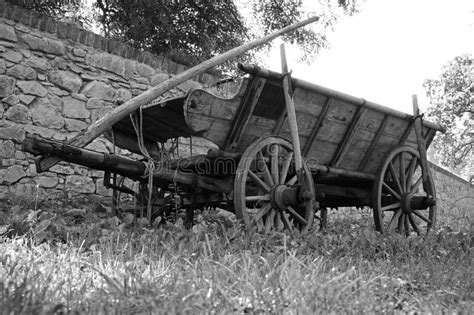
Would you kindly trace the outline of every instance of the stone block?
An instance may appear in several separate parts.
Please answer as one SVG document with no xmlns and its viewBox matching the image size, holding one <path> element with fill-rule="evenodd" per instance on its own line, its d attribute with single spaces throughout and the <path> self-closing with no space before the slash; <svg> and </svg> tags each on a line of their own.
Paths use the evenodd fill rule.
<svg viewBox="0 0 474 315">
<path fill-rule="evenodd" d="M 31 67 L 20 65 L 16 65 L 8 69 L 7 74 L 21 80 L 35 80 L 36 78 L 36 71 Z"/>
<path fill-rule="evenodd" d="M 11 95 L 3 99 L 2 101 L 10 106 L 13 106 L 19 103 L 20 101 L 19 96 L 14 94 Z"/>
<path fill-rule="evenodd" d="M 64 125 L 64 119 L 59 113 L 58 109 L 50 103 L 47 98 L 40 98 L 35 100 L 31 106 L 30 109 L 31 114 L 34 124 L 40 126 L 56 129 L 61 129 Z"/>
<path fill-rule="evenodd" d="M 17 37 L 15 31 L 15 29 L 11 26 L 10 26 L 3 23 L 1 24 L 0 25 L 0 39 L 12 42 L 17 42 Z"/>
<path fill-rule="evenodd" d="M 67 166 L 65 165 L 57 164 L 50 168 L 50 171 L 59 174 L 70 175 L 74 174 L 74 171 L 72 167 L 68 165 Z"/>
<path fill-rule="evenodd" d="M 90 98 L 87 102 L 86 107 L 89 109 L 96 109 L 103 108 L 105 106 L 103 101 L 97 98 Z"/>
<path fill-rule="evenodd" d="M 91 98 L 93 97 L 107 101 L 113 101 L 115 93 L 115 91 L 111 86 L 106 83 L 99 81 L 93 81 L 88 83 L 82 88 L 82 89 L 81 93 L 85 95 L 86 97 Z"/>
<path fill-rule="evenodd" d="M 6 72 L 6 64 L 4 60 L 0 60 L 0 74 L 5 74 Z"/>
<path fill-rule="evenodd" d="M 144 77 L 148 77 L 153 75 L 154 73 L 155 75 L 155 70 L 151 67 L 147 65 L 142 63 L 138 63 L 136 66 L 136 71 L 137 69 L 138 74 Z"/>
<path fill-rule="evenodd" d="M 39 176 L 40 177 L 36 177 L 35 180 L 36 184 L 40 186 L 38 187 L 49 188 L 54 188 L 58 185 L 59 181 L 57 177 Z"/>
<path fill-rule="evenodd" d="M 88 109 L 87 111 L 86 104 L 87 103 L 83 101 L 72 97 L 67 97 L 63 99 L 63 112 L 64 116 L 70 118 L 74 118 L 85 119 L 90 117 L 90 113 Z"/>
<path fill-rule="evenodd" d="M 28 123 L 30 115 L 30 112 L 28 108 L 24 105 L 20 104 L 16 104 L 16 105 L 10 107 L 5 113 L 6 119 L 19 123 Z"/>
<path fill-rule="evenodd" d="M 16 141 L 14 142 L 21 143 L 25 138 L 25 131 L 21 126 L 11 125 L 0 125 L 0 139 L 11 140 Z"/>
<path fill-rule="evenodd" d="M 94 193 L 96 189 L 96 187 L 94 181 L 90 178 L 86 176 L 74 175 L 69 175 L 66 177 L 65 186 L 66 190 L 75 191 L 73 192 L 80 193 Z"/>
<path fill-rule="evenodd" d="M 38 50 L 49 54 L 58 55 L 63 55 L 66 50 L 64 45 L 62 42 L 51 39 L 37 37 L 30 34 L 25 34 L 22 38 L 29 47 L 33 50 Z"/>
<path fill-rule="evenodd" d="M 0 182 L 9 185 L 13 184 L 17 182 L 24 177 L 28 176 L 22 166 L 18 165 L 12 165 L 4 170 L 5 174 L 1 177 Z"/>
<path fill-rule="evenodd" d="M 8 76 L 2 75 L 0 75 L 0 98 L 3 98 L 8 96 L 12 94 L 14 90 L 15 86 L 15 79 L 12 78 Z"/>
<path fill-rule="evenodd" d="M 16 85 L 19 87 L 23 94 L 28 94 L 43 97 L 47 96 L 47 90 L 39 83 L 35 81 L 17 81 Z"/>
<path fill-rule="evenodd" d="M 23 55 L 22 54 L 12 50 L 7 50 L 7 51 L 2 54 L 4 55 L 2 55 L 4 59 L 13 63 L 18 63 L 22 61 L 23 57 Z"/>
<path fill-rule="evenodd" d="M 15 155 L 15 148 L 14 144 L 12 140 L 0 140 L 0 158 L 4 158 L 9 159 L 14 157 Z"/>
<path fill-rule="evenodd" d="M 82 85 L 82 79 L 76 74 L 72 72 L 66 71 L 57 70 L 52 72 L 48 74 L 48 80 L 58 86 L 68 91 L 73 93 L 77 93 L 80 89 Z"/>
<path fill-rule="evenodd" d="M 52 67 L 48 60 L 44 58 L 42 58 L 35 56 L 31 56 L 30 58 L 26 59 L 25 64 L 31 67 L 44 72 L 47 71 L 49 71 Z"/>
<path fill-rule="evenodd" d="M 67 131 L 81 131 L 87 129 L 88 125 L 88 124 L 80 120 L 72 119 L 67 119 L 66 117 L 65 122 L 65 127 Z"/>
</svg>

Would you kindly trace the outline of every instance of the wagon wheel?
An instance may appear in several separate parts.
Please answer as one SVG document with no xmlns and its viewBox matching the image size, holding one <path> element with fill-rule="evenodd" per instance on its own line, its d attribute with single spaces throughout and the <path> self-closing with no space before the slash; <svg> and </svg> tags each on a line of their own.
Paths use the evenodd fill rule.
<svg viewBox="0 0 474 315">
<path fill-rule="evenodd" d="M 422 183 L 421 165 L 418 151 L 411 147 L 406 146 L 402 146 L 395 149 L 389 154 L 375 179 L 373 193 L 373 212 L 376 228 L 379 232 L 383 233 L 394 231 L 408 236 L 415 232 L 418 235 L 425 235 L 435 227 L 437 209 L 435 200 L 436 198 L 433 179 L 429 175 L 429 185 L 432 187 L 433 195 L 431 199 L 424 190 Z"/>
<path fill-rule="evenodd" d="M 311 173 L 306 165 L 304 165 L 302 178 L 306 182 L 300 183 L 294 169 L 293 145 L 287 140 L 279 137 L 271 136 L 257 140 L 248 147 L 242 156 L 237 169 L 234 184 L 234 205 L 237 218 L 242 220 L 248 229 L 255 229 L 267 233 L 271 230 L 284 228 L 290 231 L 296 228 L 303 232 L 307 231 L 312 224 L 314 217 L 314 185 Z"/>
</svg>

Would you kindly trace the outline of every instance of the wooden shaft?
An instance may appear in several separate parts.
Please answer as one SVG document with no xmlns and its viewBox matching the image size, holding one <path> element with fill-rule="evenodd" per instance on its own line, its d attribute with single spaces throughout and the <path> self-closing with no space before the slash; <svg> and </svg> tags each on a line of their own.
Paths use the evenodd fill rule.
<svg viewBox="0 0 474 315">
<path fill-rule="evenodd" d="M 288 72 L 288 68 L 286 58 L 285 48 L 284 44 L 280 44 L 280 49 L 282 68 L 282 72 L 284 76 L 282 84 L 284 93 L 289 125 L 291 134 L 294 154 L 295 162 L 295 171 L 298 172 L 302 169 L 302 159 L 300 142 L 297 123 L 296 113 L 294 103 L 289 91 L 290 87 L 291 78 Z"/>
<path fill-rule="evenodd" d="M 418 104 L 417 95 L 412 95 L 413 109 L 415 118 L 415 131 L 418 145 L 418 149 L 420 154 L 420 161 L 422 173 L 422 177 L 423 187 L 429 198 L 434 196 L 432 187 L 429 182 L 430 172 L 427 159 L 426 144 L 422 134 L 423 133 L 422 118 L 420 115 Z"/>
<path fill-rule="evenodd" d="M 62 160 L 95 169 L 114 173 L 136 180 L 144 181 L 147 170 L 144 162 L 134 160 L 127 158 L 81 148 L 55 141 L 36 138 L 27 138 L 23 141 L 22 150 L 35 155 L 46 154 L 53 156 L 57 156 Z M 229 193 L 232 188 L 232 183 L 228 180 L 203 176 L 188 172 L 182 172 L 158 165 L 153 172 L 154 181 L 163 180 L 189 185 L 193 187 L 200 187 L 211 191 Z"/>
<path fill-rule="evenodd" d="M 80 135 L 70 143 L 76 146 L 82 147 L 88 144 L 116 123 L 143 105 L 147 104 L 161 95 L 182 83 L 206 71 L 231 59 L 241 55 L 252 49 L 268 42 L 284 34 L 319 20 L 319 17 L 313 17 L 303 21 L 289 26 L 268 35 L 232 49 L 222 54 L 205 61 L 163 82 L 108 112 L 105 116 L 88 127 L 84 134 Z M 56 157 L 44 157 L 37 162 L 38 172 L 46 171 L 61 160 Z"/>
</svg>

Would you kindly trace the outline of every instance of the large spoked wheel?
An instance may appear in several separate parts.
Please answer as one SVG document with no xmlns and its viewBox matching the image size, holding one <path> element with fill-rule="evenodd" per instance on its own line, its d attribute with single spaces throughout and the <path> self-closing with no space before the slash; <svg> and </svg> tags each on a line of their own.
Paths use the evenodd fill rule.
<svg viewBox="0 0 474 315">
<path fill-rule="evenodd" d="M 234 183 L 234 203 L 236 216 L 243 221 L 248 230 L 255 229 L 260 232 L 268 233 L 272 230 L 286 229 L 292 232 L 295 228 L 305 233 L 312 224 L 314 217 L 314 185 L 311 173 L 304 163 L 302 182 L 298 180 L 294 165 L 293 146 L 288 140 L 278 137 L 270 136 L 258 140 L 248 147 L 241 159 L 238 166 Z"/>
<path fill-rule="evenodd" d="M 404 145 L 393 150 L 387 157 L 374 182 L 373 197 L 373 212 L 376 228 L 380 233 L 389 233 L 394 231 L 407 236 L 414 235 L 426 235 L 435 227 L 436 219 L 436 201 L 435 190 L 432 177 L 430 174 L 428 183 L 433 191 L 433 196 L 429 196 L 423 188 L 421 166 L 418 150 Z"/>
</svg>

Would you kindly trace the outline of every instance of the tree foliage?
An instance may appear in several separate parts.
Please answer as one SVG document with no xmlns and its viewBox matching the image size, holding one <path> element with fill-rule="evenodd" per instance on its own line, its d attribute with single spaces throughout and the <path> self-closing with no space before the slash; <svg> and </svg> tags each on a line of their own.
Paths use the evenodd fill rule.
<svg viewBox="0 0 474 315">
<path fill-rule="evenodd" d="M 84 10 L 85 2 L 78 0 L 59 1 L 55 0 L 7 0 L 9 3 L 49 16 L 53 17 L 57 20 L 78 25 L 83 28 L 87 28 L 91 26 L 92 22 L 92 18 L 84 14 Z"/>
<path fill-rule="evenodd" d="M 447 132 L 436 137 L 433 143 L 433 147 L 435 151 L 435 156 L 441 164 L 463 175 L 473 175 L 467 173 L 472 172 L 474 162 L 473 148 L 474 140 L 474 121 L 473 117 L 474 111 L 474 60 L 472 55 L 468 54 L 464 54 L 456 57 L 442 68 L 442 73 L 439 78 L 426 80 L 423 84 L 430 102 L 426 113 L 430 119 L 434 120 L 447 128 Z"/>
<path fill-rule="evenodd" d="M 306 18 L 310 15 L 319 15 L 318 30 L 306 28 L 298 30 L 284 37 L 285 41 L 297 45 L 303 52 L 300 59 L 308 61 L 313 59 L 320 49 L 327 46 L 325 32 L 331 28 L 341 14 L 352 14 L 357 11 L 357 0 L 269 0 L 265 1 L 250 0 L 199 1 L 193 0 L 93 0 L 95 20 L 106 37 L 124 41 L 139 49 L 143 49 L 156 54 L 164 55 L 176 61 L 194 64 L 235 47 L 251 39 L 262 36 Z M 47 0 L 6 0 L 9 2 L 64 20 L 72 21 L 87 27 L 91 14 L 85 16 L 84 10 L 77 10 L 86 0 L 57 1 Z M 307 9 L 308 2 L 317 11 L 309 13 Z M 253 59 L 255 54 L 249 53 L 244 59 Z M 246 13 L 241 15 L 242 7 Z"/>
</svg>

